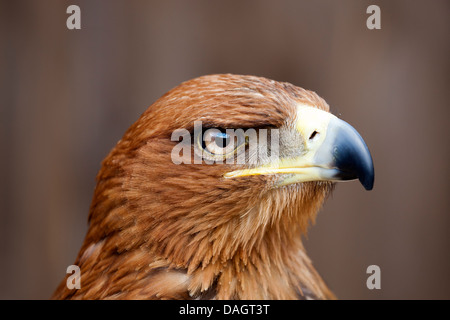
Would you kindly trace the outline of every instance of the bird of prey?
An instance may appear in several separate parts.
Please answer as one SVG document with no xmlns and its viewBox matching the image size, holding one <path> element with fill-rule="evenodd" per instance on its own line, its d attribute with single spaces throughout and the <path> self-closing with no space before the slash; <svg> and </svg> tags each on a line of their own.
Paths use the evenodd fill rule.
<svg viewBox="0 0 450 320">
<path fill-rule="evenodd" d="M 302 244 L 302 238 L 336 181 L 358 179 L 367 190 L 372 189 L 374 180 L 373 161 L 367 146 L 357 131 L 350 125 L 330 113 L 328 104 L 315 93 L 290 84 L 253 76 L 220 74 L 203 76 L 184 82 L 161 97 L 142 114 L 104 160 L 98 175 L 89 215 L 89 227 L 83 244 L 74 264 L 80 268 L 80 289 L 70 289 L 63 280 L 53 295 L 53 299 L 332 299 L 336 298 L 313 266 Z M 261 132 L 269 132 L 267 142 L 250 150 L 248 135 L 236 135 L 240 128 L 242 133 L 254 128 L 258 138 Z M 255 157 L 260 148 L 270 149 L 276 135 L 278 144 L 275 157 L 267 156 Z M 179 152 L 181 138 L 186 138 L 188 147 Z M 181 129 L 187 134 L 174 140 L 174 133 Z M 199 150 L 205 161 L 192 161 Z M 227 161 L 236 158 L 239 152 L 244 154 L 244 161 Z M 195 129 L 195 122 L 201 122 L 200 135 Z M 174 161 L 174 154 L 184 161 Z M 213 133 L 205 137 L 208 130 Z"/>
</svg>

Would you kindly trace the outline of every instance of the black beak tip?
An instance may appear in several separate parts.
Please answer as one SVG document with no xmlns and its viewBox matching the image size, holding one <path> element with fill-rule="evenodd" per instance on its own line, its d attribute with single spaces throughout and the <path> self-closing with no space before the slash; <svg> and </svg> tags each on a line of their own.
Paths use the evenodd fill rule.
<svg viewBox="0 0 450 320">
<path fill-rule="evenodd" d="M 363 139 L 355 129 L 346 123 L 345 126 L 341 126 L 339 131 L 335 140 L 335 150 L 334 157 L 336 166 L 341 172 L 342 177 L 344 180 L 351 179 L 359 179 L 360 182 L 366 190 L 372 190 L 374 183 L 374 168 L 371 154 Z"/>
<path fill-rule="evenodd" d="M 373 170 L 371 174 L 359 178 L 359 180 L 364 187 L 365 189 L 369 191 L 373 189 L 374 181 L 374 177 Z"/>
<path fill-rule="evenodd" d="M 359 180 L 366 190 L 372 190 L 374 185 L 374 167 L 372 158 L 370 154 L 370 152 L 366 145 L 366 152 L 361 153 L 364 155 L 363 159 L 361 166 L 358 171 L 358 176 Z"/>
<path fill-rule="evenodd" d="M 353 180 L 358 179 L 366 190 L 372 190 L 374 183 L 374 168 L 371 154 L 366 144 L 360 134 L 349 124 L 342 120 L 335 118 L 329 122 L 326 139 L 330 139 L 329 141 L 325 140 L 323 145 L 332 145 L 332 153 L 333 159 L 329 165 L 338 171 L 335 177 L 339 180 Z M 330 148 L 324 150 L 328 152 Z"/>
</svg>

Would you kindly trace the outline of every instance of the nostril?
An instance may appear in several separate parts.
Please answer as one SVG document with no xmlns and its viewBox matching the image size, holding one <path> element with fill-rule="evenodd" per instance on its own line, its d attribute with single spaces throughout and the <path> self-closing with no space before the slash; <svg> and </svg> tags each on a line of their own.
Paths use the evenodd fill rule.
<svg viewBox="0 0 450 320">
<path fill-rule="evenodd" d="M 319 133 L 316 131 L 315 131 L 310 135 L 309 140 L 313 140 Z"/>
</svg>

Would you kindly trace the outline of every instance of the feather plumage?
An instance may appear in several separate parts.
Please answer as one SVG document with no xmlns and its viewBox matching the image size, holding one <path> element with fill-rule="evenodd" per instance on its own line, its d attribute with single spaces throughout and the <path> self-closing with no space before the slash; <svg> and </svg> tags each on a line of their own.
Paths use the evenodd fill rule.
<svg viewBox="0 0 450 320">
<path fill-rule="evenodd" d="M 184 164 L 175 166 L 170 157 L 172 148 L 177 143 L 170 140 L 171 134 L 177 128 L 191 128 L 194 120 L 200 120 L 213 127 L 229 128 L 292 127 L 296 116 L 295 105 L 302 103 L 327 111 L 329 107 L 325 101 L 316 94 L 289 84 L 251 76 L 225 75 L 213 75 L 198 78 L 185 82 L 160 98 L 130 128 L 103 162 L 97 177 L 97 184 L 90 209 L 88 231 L 75 263 L 81 270 L 81 290 L 69 290 L 64 279 L 54 294 L 54 299 L 303 299 L 310 298 L 325 299 L 334 297 L 314 268 L 304 249 L 301 238 L 334 185 L 330 182 L 307 182 L 274 188 L 274 176 L 254 176 L 237 179 L 223 179 L 223 173 L 239 166 Z"/>
</svg>

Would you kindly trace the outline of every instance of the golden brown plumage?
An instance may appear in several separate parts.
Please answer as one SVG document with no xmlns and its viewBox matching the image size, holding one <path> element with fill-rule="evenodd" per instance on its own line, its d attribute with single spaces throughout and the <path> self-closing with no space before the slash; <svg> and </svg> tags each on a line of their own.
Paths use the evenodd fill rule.
<svg viewBox="0 0 450 320">
<path fill-rule="evenodd" d="M 64 279 L 54 294 L 55 299 L 301 299 L 308 297 L 326 299 L 334 297 L 314 268 L 303 247 L 301 238 L 334 185 L 329 181 L 311 181 L 276 187 L 278 175 L 253 175 L 232 179 L 223 178 L 225 173 L 246 167 L 238 164 L 186 164 L 176 165 L 171 160 L 171 150 L 178 142 L 170 140 L 172 132 L 179 128 L 191 129 L 195 119 L 216 128 L 292 128 L 296 118 L 296 105 L 301 104 L 329 111 L 327 103 L 314 93 L 286 83 L 281 83 L 259 77 L 231 75 L 210 75 L 190 80 L 173 89 L 154 103 L 126 133 L 102 163 L 89 215 L 89 229 L 75 263 L 81 270 L 81 289 L 68 289 Z"/>
</svg>

